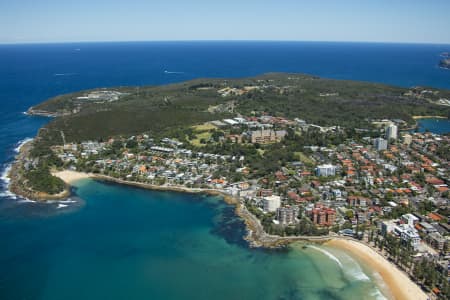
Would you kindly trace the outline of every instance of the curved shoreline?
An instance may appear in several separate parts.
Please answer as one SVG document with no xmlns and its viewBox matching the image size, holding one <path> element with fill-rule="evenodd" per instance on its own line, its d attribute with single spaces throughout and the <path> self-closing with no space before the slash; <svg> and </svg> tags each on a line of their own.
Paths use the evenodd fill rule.
<svg viewBox="0 0 450 300">
<path fill-rule="evenodd" d="M 235 206 L 235 211 L 237 215 L 244 220 L 247 230 L 247 235 L 243 238 L 249 242 L 250 247 L 263 247 L 274 248 L 288 245 L 292 243 L 301 241 L 315 243 L 319 243 L 339 249 L 351 254 L 380 275 L 385 286 L 378 285 L 380 289 L 387 293 L 388 299 L 408 300 L 412 299 L 425 300 L 429 297 L 402 271 L 394 264 L 385 259 L 384 257 L 371 247 L 363 243 L 350 238 L 339 236 L 306 236 L 284 237 L 276 236 L 267 234 L 264 230 L 258 219 L 252 214 L 240 203 L 239 199 L 228 194 L 221 190 L 212 189 L 190 188 L 179 186 L 160 186 L 144 183 L 128 181 L 104 175 L 64 170 L 52 174 L 60 178 L 70 185 L 79 180 L 84 179 L 91 179 L 105 181 L 137 187 L 152 190 L 199 194 L 200 193 L 217 196 L 222 196 L 225 202 Z"/>
<path fill-rule="evenodd" d="M 406 273 L 402 271 L 394 264 L 390 262 L 374 249 L 366 244 L 355 240 L 347 239 L 334 239 L 324 244 L 339 249 L 340 249 L 352 255 L 358 259 L 372 270 L 379 274 L 387 287 L 389 295 L 386 295 L 394 299 L 406 299 L 425 300 L 429 299 L 426 293 L 417 285 L 412 281 Z"/>
<path fill-rule="evenodd" d="M 23 177 L 22 170 L 24 170 L 24 162 L 29 154 L 29 152 L 32 146 L 33 139 L 28 139 L 21 144 L 17 148 L 18 153 L 15 158 L 14 162 L 10 166 L 10 168 L 6 176 L 9 180 L 7 187 L 8 191 L 14 195 L 26 199 L 30 199 L 39 201 L 58 200 L 64 199 L 70 196 L 71 193 L 69 184 L 67 184 L 63 191 L 57 194 L 50 194 L 43 192 L 38 192 L 26 187 L 24 184 L 25 179 Z"/>
</svg>

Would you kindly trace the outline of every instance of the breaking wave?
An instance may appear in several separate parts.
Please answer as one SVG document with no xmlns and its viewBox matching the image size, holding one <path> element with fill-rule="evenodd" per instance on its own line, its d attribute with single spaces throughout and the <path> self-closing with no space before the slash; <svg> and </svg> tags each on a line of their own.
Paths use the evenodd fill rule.
<svg viewBox="0 0 450 300">
<path fill-rule="evenodd" d="M 353 258 L 343 252 L 342 257 L 338 258 L 332 253 L 322 248 L 314 246 L 308 246 L 308 248 L 312 248 L 319 251 L 325 255 L 329 258 L 336 262 L 346 276 L 354 280 L 361 281 L 370 281 L 370 279 L 364 272 L 361 268 L 359 264 Z"/>
<path fill-rule="evenodd" d="M 14 150 L 15 153 L 19 153 L 20 150 L 23 146 L 24 145 L 29 142 L 33 140 L 33 138 L 26 138 L 22 140 L 21 140 L 16 144 L 16 148 Z"/>
<path fill-rule="evenodd" d="M 4 169 L 2 173 L 0 178 L 2 182 L 6 185 L 6 187 L 8 186 L 10 182 L 10 177 L 9 179 L 8 174 L 11 169 L 12 165 L 10 164 L 8 164 Z"/>
<path fill-rule="evenodd" d="M 324 254 L 331 259 L 337 263 L 342 270 L 343 266 L 341 262 L 340 262 L 338 258 L 331 253 L 327 251 L 324 249 L 314 246 L 308 246 L 308 248 L 312 248 Z"/>
</svg>

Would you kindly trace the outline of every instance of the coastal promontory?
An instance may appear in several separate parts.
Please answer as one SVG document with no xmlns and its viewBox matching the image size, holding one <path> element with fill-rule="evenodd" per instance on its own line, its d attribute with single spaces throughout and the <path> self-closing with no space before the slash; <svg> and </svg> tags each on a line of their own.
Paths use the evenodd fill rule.
<svg viewBox="0 0 450 300">
<path fill-rule="evenodd" d="M 239 142 L 247 140 L 233 135 L 234 130 L 224 132 L 221 128 L 234 127 L 234 123 L 220 121 L 236 117 L 257 118 L 263 116 L 289 119 L 285 125 L 295 130 L 295 121 L 313 125 L 324 133 L 329 134 L 328 128 L 333 128 L 334 132 L 348 136 L 369 132 L 376 135 L 378 129 L 372 126 L 375 120 L 390 119 L 400 120 L 400 127 L 407 128 L 416 124 L 412 116 L 431 115 L 449 117 L 449 107 L 439 105 L 439 99 L 450 98 L 450 91 L 415 87 L 410 89 L 365 82 L 326 79 L 311 75 L 272 73 L 251 78 L 233 79 L 201 79 L 163 86 L 101 88 L 57 96 L 29 109 L 28 114 L 54 117 L 51 121 L 40 130 L 37 137 L 22 151 L 13 167 L 11 190 L 22 196 L 41 199 L 45 196 L 51 198 L 66 196 L 64 183 L 50 174 L 54 170 L 68 167 L 81 168 L 85 157 L 76 158 L 71 165 L 61 160 L 57 149 L 76 143 L 91 141 L 103 142 L 116 138 L 146 134 L 155 144 L 162 139 L 174 140 L 186 146 L 191 150 L 208 149 L 220 154 L 220 144 L 229 140 Z M 265 161 L 272 151 L 262 144 L 256 152 L 254 162 Z M 203 129 L 198 125 L 205 123 L 213 124 Z M 210 134 L 219 143 L 210 143 Z M 257 175 L 263 175 L 264 168 L 259 168 Z M 273 124 L 274 130 L 279 125 Z M 254 130 L 247 125 L 247 130 Z"/>
</svg>

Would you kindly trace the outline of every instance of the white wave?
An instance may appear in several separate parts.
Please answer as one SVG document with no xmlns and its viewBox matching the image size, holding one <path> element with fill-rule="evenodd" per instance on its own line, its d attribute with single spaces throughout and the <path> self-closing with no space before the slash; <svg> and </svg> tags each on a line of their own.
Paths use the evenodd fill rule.
<svg viewBox="0 0 450 300">
<path fill-rule="evenodd" d="M 30 199 L 24 198 L 22 198 L 16 202 L 21 203 L 35 203 L 38 202 Z"/>
<path fill-rule="evenodd" d="M 68 204 L 72 203 L 76 203 L 78 201 L 72 200 L 70 198 L 65 200 L 60 200 L 59 203 L 67 204 L 68 202 Z"/>
<path fill-rule="evenodd" d="M 344 271 L 345 274 L 351 277 L 356 280 L 361 281 L 370 281 L 370 279 L 362 270 L 359 265 L 355 262 L 354 266 L 351 267 L 353 268 L 346 268 Z"/>
<path fill-rule="evenodd" d="M 10 183 L 9 173 L 12 167 L 12 163 L 8 163 L 10 164 L 7 164 L 2 173 L 1 172 L 0 180 L 3 184 L 2 185 L 3 190 L 0 192 L 0 196 L 5 197 L 16 199 L 19 197 L 13 193 L 9 191 L 9 187 Z M 23 145 L 28 142 L 34 139 L 31 138 L 25 138 L 17 143 L 15 148 L 13 152 L 18 153 Z"/>
<path fill-rule="evenodd" d="M 314 246 L 308 246 L 308 248 L 312 248 L 324 254 L 331 259 L 337 263 L 342 270 L 346 276 L 358 281 L 370 281 L 370 279 L 364 272 L 361 268 L 357 261 L 356 261 L 350 256 L 344 253 L 340 254 L 340 259 L 330 252 L 322 248 Z"/>
<path fill-rule="evenodd" d="M 63 204 L 58 204 L 57 209 L 64 208 L 68 206 L 69 205 Z"/>
<path fill-rule="evenodd" d="M 345 253 L 342 253 L 342 258 L 341 258 L 345 267 L 344 270 L 345 275 L 355 280 L 362 281 L 370 281 L 370 279 L 367 275 L 362 269 L 358 262 L 349 255 Z"/>
<path fill-rule="evenodd" d="M 379 289 L 375 288 L 370 294 L 370 296 L 371 296 L 378 300 L 387 300 L 387 298 L 383 295 Z"/>
<path fill-rule="evenodd" d="M 4 182 L 7 187 L 9 186 L 10 180 L 9 176 L 8 176 L 12 166 L 12 164 L 8 164 L 3 171 L 1 175 L 0 180 Z"/>
<path fill-rule="evenodd" d="M 311 245 L 307 247 L 310 248 L 312 248 L 318 251 L 319 251 L 324 254 L 328 257 L 334 261 L 338 264 L 340 268 L 343 268 L 343 266 L 341 262 L 340 262 L 338 258 L 331 253 L 327 251 L 324 249 L 314 246 Z"/>
<path fill-rule="evenodd" d="M 19 141 L 16 145 L 17 145 L 15 149 L 14 148 L 14 152 L 19 153 L 20 149 L 27 143 L 33 140 L 33 138 L 26 138 L 24 139 Z"/>
<path fill-rule="evenodd" d="M 5 191 L 0 192 L 0 197 L 10 198 L 13 199 L 17 199 L 17 195 L 16 195 L 8 190 L 3 190 Z"/>
<path fill-rule="evenodd" d="M 23 197 L 13 193 L 14 192 L 9 191 L 8 187 L 4 187 L 6 188 L 0 192 L 0 197 L 8 198 L 13 200 L 17 200 L 18 203 L 35 203 L 36 201 Z"/>
</svg>

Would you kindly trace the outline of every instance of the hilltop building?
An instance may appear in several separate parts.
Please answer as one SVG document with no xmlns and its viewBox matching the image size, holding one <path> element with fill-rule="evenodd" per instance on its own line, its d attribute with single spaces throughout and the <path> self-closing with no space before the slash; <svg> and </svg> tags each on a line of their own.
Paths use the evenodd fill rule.
<svg viewBox="0 0 450 300">
<path fill-rule="evenodd" d="M 251 134 L 251 141 L 252 143 L 265 144 L 276 142 L 280 142 L 285 136 L 286 135 L 286 131 L 284 130 L 276 131 L 272 129 L 259 129 L 261 130 L 252 131 Z"/>
</svg>

